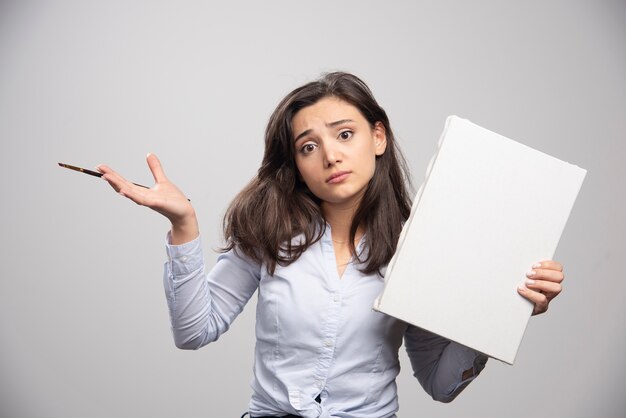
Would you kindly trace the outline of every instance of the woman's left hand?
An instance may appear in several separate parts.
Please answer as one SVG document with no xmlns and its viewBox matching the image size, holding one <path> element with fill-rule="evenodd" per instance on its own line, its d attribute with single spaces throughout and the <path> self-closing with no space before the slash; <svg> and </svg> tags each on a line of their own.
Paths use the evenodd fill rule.
<svg viewBox="0 0 626 418">
<path fill-rule="evenodd" d="M 564 279 L 563 266 L 558 262 L 551 260 L 542 261 L 533 265 L 531 270 L 526 274 L 527 277 L 525 286 L 518 286 L 518 293 L 535 304 L 532 315 L 542 314 L 547 311 L 550 301 L 554 298 L 561 292 L 562 288 L 561 284 Z"/>
</svg>

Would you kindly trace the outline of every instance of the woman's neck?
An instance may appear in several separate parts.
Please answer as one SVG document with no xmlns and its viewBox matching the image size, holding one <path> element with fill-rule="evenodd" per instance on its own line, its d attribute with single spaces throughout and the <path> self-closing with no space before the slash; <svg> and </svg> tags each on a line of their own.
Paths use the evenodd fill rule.
<svg viewBox="0 0 626 418">
<path fill-rule="evenodd" d="M 356 207 L 339 207 L 328 204 L 322 204 L 322 212 L 327 223 L 330 225 L 332 234 L 332 240 L 337 243 L 345 243 L 349 242 L 350 236 L 350 230 L 356 209 Z M 355 238 L 357 241 L 362 236 L 363 232 L 360 226 L 359 228 L 358 226 Z"/>
</svg>

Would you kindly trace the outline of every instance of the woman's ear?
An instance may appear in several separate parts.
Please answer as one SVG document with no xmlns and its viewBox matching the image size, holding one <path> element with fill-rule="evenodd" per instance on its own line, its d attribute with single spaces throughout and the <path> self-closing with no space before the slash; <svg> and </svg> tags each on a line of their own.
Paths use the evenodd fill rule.
<svg viewBox="0 0 626 418">
<path fill-rule="evenodd" d="M 383 155 L 386 149 L 387 141 L 386 135 L 386 131 L 385 127 L 382 122 L 378 121 L 374 125 L 372 132 L 375 146 L 375 152 L 376 156 Z"/>
</svg>

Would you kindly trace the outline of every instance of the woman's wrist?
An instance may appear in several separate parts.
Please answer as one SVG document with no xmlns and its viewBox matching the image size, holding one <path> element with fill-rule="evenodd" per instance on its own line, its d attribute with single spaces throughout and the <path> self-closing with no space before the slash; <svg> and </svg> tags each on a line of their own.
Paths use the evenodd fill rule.
<svg viewBox="0 0 626 418">
<path fill-rule="evenodd" d="M 198 237 L 199 233 L 199 229 L 197 219 L 194 213 L 172 223 L 171 230 L 171 245 L 178 245 L 186 243 L 191 241 Z"/>
</svg>

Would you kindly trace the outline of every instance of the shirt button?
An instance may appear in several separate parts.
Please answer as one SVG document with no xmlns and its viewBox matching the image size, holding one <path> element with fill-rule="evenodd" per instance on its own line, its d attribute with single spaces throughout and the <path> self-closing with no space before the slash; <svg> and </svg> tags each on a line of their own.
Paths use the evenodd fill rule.
<svg viewBox="0 0 626 418">
<path fill-rule="evenodd" d="M 183 262 L 186 262 L 188 258 L 187 256 L 182 256 L 181 259 Z"/>
<path fill-rule="evenodd" d="M 322 386 L 322 381 L 319 381 L 319 380 L 315 382 L 315 385 L 319 390 Z"/>
<path fill-rule="evenodd" d="M 324 344 L 327 348 L 328 347 L 332 346 L 332 340 L 328 339 L 324 341 Z"/>
<path fill-rule="evenodd" d="M 340 301 L 339 300 L 339 296 L 335 294 L 333 297 L 333 301 L 336 302 Z"/>
</svg>

